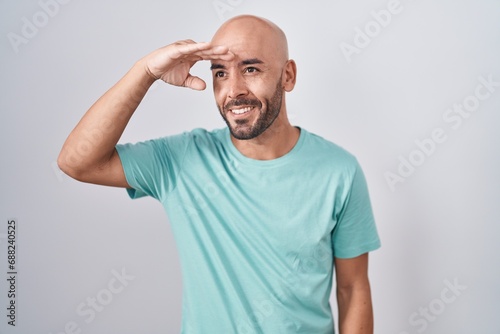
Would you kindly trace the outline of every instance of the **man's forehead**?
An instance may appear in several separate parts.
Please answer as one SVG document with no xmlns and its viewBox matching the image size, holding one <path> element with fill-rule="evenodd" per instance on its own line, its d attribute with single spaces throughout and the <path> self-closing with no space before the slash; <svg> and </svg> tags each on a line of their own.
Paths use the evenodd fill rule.
<svg viewBox="0 0 500 334">
<path fill-rule="evenodd" d="M 288 59 L 288 48 L 285 33 L 276 25 L 268 20 L 254 16 L 248 15 L 243 15 L 229 20 L 220 27 L 213 37 L 211 41 L 213 45 L 224 45 L 228 47 L 231 52 L 242 59 L 255 57 L 267 60 L 271 62 L 276 58 Z"/>
</svg>

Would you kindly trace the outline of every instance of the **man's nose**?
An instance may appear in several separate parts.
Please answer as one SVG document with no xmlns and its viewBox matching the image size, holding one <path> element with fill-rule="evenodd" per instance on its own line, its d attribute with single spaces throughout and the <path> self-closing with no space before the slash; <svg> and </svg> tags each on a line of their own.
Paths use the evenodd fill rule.
<svg viewBox="0 0 500 334">
<path fill-rule="evenodd" d="M 229 98 L 234 99 L 248 94 L 246 83 L 244 78 L 241 74 L 237 73 L 232 75 L 231 74 L 229 81 Z"/>
</svg>

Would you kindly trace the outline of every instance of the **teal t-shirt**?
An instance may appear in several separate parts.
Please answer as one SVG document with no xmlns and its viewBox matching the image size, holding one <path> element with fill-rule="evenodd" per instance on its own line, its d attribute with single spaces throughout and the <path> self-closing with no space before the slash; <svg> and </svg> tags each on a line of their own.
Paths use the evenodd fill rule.
<svg viewBox="0 0 500 334">
<path fill-rule="evenodd" d="M 182 334 L 239 333 L 305 333 L 309 334 L 334 333 L 333 319 L 329 301 L 331 290 L 334 258 L 352 258 L 380 247 L 364 176 L 356 159 L 342 148 L 303 129 L 295 146 L 288 154 L 273 160 L 256 160 L 244 156 L 232 144 L 228 128 L 211 131 L 199 129 L 181 134 L 134 144 L 116 145 L 129 185 L 128 194 L 133 198 L 149 195 L 162 203 L 168 215 L 180 255 L 183 279 L 183 305 Z"/>
</svg>

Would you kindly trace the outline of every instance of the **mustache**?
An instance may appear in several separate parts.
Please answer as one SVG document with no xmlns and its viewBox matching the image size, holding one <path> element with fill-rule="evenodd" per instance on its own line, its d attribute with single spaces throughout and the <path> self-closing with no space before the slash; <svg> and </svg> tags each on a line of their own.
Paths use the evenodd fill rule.
<svg viewBox="0 0 500 334">
<path fill-rule="evenodd" d="M 245 105 L 246 106 L 255 106 L 259 108 L 263 107 L 262 106 L 262 104 L 259 100 L 255 99 L 234 99 L 227 103 L 224 107 L 224 111 L 228 111 L 230 109 L 234 107 Z"/>
</svg>

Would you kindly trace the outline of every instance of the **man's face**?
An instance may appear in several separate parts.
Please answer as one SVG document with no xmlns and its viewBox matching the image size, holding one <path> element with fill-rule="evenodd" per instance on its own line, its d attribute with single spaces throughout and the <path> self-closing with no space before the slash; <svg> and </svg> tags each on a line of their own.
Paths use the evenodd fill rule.
<svg viewBox="0 0 500 334">
<path fill-rule="evenodd" d="M 234 79 L 231 81 L 242 81 L 241 83 L 218 82 L 223 80 L 230 81 L 232 80 L 224 76 L 229 75 L 238 76 L 240 73 L 229 74 L 221 69 L 214 69 L 214 89 L 217 105 L 221 115 L 229 128 L 232 134 L 236 139 L 245 140 L 252 139 L 258 136 L 270 127 L 279 114 L 281 109 L 283 92 L 281 85 L 281 77 L 275 82 L 274 87 L 265 82 L 255 83 L 255 85 L 247 85 L 245 76 L 255 76 L 259 75 L 259 69 L 251 66 L 242 69 L 243 73 L 241 78 Z M 221 85 L 236 85 L 242 87 L 242 93 L 232 95 L 222 92 Z"/>
<path fill-rule="evenodd" d="M 218 109 L 234 137 L 241 140 L 253 139 L 261 134 L 271 126 L 280 113 L 283 99 L 282 74 L 283 66 L 277 58 L 273 56 L 273 48 L 266 44 L 265 38 L 258 38 L 258 35 L 239 34 L 232 32 L 225 35 L 216 42 L 221 45 L 226 45 L 235 56 L 233 60 L 212 62 L 212 69 L 214 93 Z"/>
</svg>

